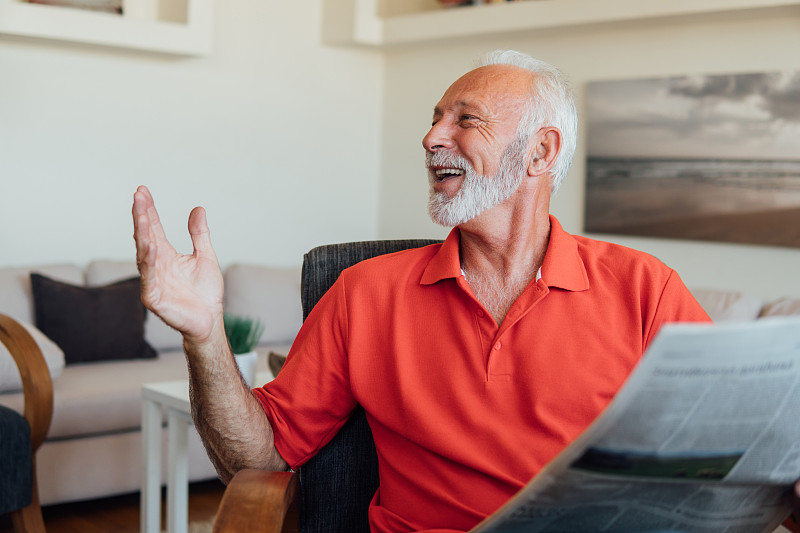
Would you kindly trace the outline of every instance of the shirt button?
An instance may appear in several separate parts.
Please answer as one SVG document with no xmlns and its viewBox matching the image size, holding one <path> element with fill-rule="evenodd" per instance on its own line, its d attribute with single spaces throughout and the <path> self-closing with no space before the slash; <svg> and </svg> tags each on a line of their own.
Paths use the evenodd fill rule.
<svg viewBox="0 0 800 533">
<path fill-rule="evenodd" d="M 480 318 L 483 318 L 485 314 L 484 314 L 483 310 L 479 309 L 476 311 L 476 315 Z"/>
<path fill-rule="evenodd" d="M 502 347 L 502 343 L 499 341 L 495 344 L 494 349 L 496 350 L 500 350 Z"/>
</svg>

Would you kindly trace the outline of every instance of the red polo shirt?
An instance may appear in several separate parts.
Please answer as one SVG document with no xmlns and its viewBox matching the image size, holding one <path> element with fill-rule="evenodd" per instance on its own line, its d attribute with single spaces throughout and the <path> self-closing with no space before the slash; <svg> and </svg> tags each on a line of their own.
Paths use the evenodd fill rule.
<svg viewBox="0 0 800 533">
<path fill-rule="evenodd" d="M 278 378 L 256 392 L 273 426 L 278 453 L 295 469 L 330 441 L 358 402 L 365 408 L 378 451 L 381 486 L 371 504 L 370 519 L 373 532 L 440 530 L 466 531 L 505 502 L 594 420 L 612 398 L 664 322 L 710 320 L 675 273 L 652 256 L 612 244 L 567 234 L 552 216 L 550 239 L 539 281 L 533 281 L 514 303 L 500 327 L 472 294 L 459 268 L 459 233 L 455 229 L 443 244 L 377 257 L 347 269 L 309 315 Z"/>
</svg>

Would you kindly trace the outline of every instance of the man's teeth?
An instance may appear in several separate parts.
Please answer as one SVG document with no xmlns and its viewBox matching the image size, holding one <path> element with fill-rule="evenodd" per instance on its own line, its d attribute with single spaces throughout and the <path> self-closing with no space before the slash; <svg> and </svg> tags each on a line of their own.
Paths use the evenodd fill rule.
<svg viewBox="0 0 800 533">
<path fill-rule="evenodd" d="M 436 169 L 435 174 L 439 177 L 450 175 L 461 175 L 465 173 L 462 169 L 448 168 L 444 169 Z"/>
</svg>

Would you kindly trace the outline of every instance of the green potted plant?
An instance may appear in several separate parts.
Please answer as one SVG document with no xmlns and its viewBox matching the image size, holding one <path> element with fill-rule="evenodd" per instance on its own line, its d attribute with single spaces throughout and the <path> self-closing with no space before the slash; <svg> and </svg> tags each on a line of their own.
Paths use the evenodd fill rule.
<svg viewBox="0 0 800 533">
<path fill-rule="evenodd" d="M 255 318 L 233 315 L 226 312 L 223 317 L 226 335 L 238 367 L 248 386 L 252 387 L 257 359 L 257 354 L 254 350 L 264 332 L 265 327 L 259 319 Z"/>
</svg>

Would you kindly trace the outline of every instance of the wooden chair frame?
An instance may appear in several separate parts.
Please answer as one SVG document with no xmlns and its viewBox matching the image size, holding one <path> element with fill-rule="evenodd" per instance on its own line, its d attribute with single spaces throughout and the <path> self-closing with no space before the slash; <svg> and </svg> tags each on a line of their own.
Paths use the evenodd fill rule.
<svg viewBox="0 0 800 533">
<path fill-rule="evenodd" d="M 243 470 L 238 472 L 228 484 L 219 508 L 218 515 L 212 533 L 240 533 L 244 531 L 263 533 L 300 533 L 299 509 L 300 497 L 298 474 L 291 472 L 276 472 L 257 470 Z"/>
<path fill-rule="evenodd" d="M 40 349 L 30 334 L 19 322 L 4 314 L 0 314 L 0 340 L 12 355 L 20 373 L 24 398 L 24 417 L 30 426 L 33 469 L 32 502 L 27 507 L 11 512 L 13 526 L 16 533 L 44 533 L 45 529 L 38 494 L 35 454 L 47 435 L 50 425 L 53 409 L 53 387 L 50 372 Z"/>
</svg>

